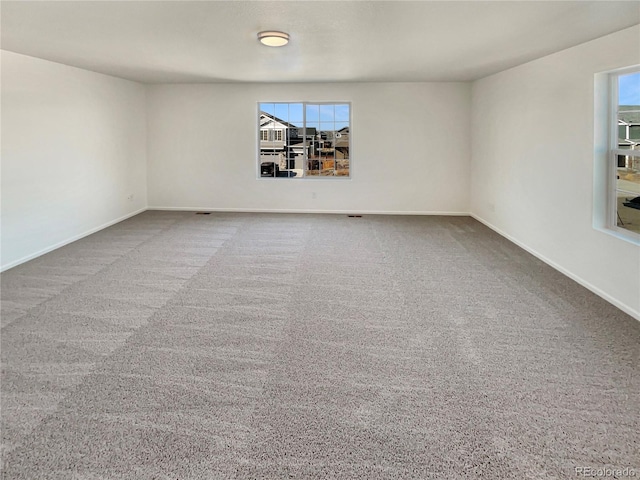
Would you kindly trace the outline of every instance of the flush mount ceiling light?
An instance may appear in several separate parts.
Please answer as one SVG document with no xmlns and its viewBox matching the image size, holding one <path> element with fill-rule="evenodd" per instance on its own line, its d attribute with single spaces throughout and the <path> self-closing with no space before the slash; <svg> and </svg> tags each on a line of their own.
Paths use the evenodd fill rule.
<svg viewBox="0 0 640 480">
<path fill-rule="evenodd" d="M 283 46 L 287 44 L 289 40 L 289 36 L 287 33 L 276 31 L 263 31 L 258 33 L 258 38 L 261 43 L 267 46 L 275 47 L 279 47 Z"/>
</svg>

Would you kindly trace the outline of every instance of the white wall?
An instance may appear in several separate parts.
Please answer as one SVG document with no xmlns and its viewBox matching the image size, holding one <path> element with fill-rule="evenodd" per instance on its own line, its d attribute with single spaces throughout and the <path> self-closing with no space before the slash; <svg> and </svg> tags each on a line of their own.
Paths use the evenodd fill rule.
<svg viewBox="0 0 640 480">
<path fill-rule="evenodd" d="M 2 270 L 12 266 L 112 223 L 146 207 L 146 126 L 144 85 L 9 52 L 2 51 L 2 194 Z M 133 200 L 126 200 L 129 193 L 134 195 Z"/>
<path fill-rule="evenodd" d="M 149 204 L 151 208 L 171 208 L 237 210 L 386 212 L 420 213 L 431 212 L 467 213 L 469 209 L 469 154 L 470 84 L 457 83 L 353 84 L 230 84 L 150 86 L 148 92 L 148 173 Z M 257 104 L 261 101 L 352 101 L 351 147 L 352 179 L 257 179 Z"/>
<path fill-rule="evenodd" d="M 471 203 L 472 214 L 629 313 L 640 319 L 640 247 L 593 228 L 593 185 L 601 183 L 594 176 L 594 73 L 640 63 L 640 27 L 636 26 L 546 57 L 474 82 L 472 93 L 473 130 L 472 147 Z M 602 152 L 602 145 L 595 145 L 596 149 Z"/>
</svg>

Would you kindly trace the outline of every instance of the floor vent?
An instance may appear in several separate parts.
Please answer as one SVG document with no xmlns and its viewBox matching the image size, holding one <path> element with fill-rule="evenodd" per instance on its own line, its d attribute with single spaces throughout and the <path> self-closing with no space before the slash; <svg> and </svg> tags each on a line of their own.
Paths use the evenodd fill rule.
<svg viewBox="0 0 640 480">
<path fill-rule="evenodd" d="M 348 215 L 349 218 L 362 218 L 362 215 Z"/>
<path fill-rule="evenodd" d="M 196 215 L 209 215 L 212 213 L 210 212 L 196 212 Z"/>
</svg>

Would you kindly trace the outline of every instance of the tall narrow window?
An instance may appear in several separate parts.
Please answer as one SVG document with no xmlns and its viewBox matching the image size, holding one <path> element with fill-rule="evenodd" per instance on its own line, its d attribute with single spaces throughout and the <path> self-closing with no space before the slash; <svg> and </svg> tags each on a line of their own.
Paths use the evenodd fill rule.
<svg viewBox="0 0 640 480">
<path fill-rule="evenodd" d="M 618 228 L 640 235 L 640 69 L 622 74 L 612 74 L 611 79 L 612 97 L 610 148 L 611 170 L 613 178 L 610 197 L 613 225 Z"/>
<path fill-rule="evenodd" d="M 315 103 L 299 102 L 297 103 L 258 103 L 259 137 L 259 154 L 258 158 L 260 177 L 278 177 L 297 178 L 312 177 L 321 178 L 350 177 L 350 123 L 351 111 L 349 103 Z"/>
</svg>

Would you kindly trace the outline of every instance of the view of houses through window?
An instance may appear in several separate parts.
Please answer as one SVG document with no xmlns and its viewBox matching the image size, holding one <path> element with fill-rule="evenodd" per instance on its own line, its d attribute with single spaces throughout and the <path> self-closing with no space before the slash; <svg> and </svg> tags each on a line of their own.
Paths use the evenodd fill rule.
<svg viewBox="0 0 640 480">
<path fill-rule="evenodd" d="M 614 75 L 614 88 L 617 88 L 617 100 L 614 111 L 615 119 L 613 123 L 617 129 L 615 136 L 617 140 L 616 145 L 612 145 L 614 151 L 612 156 L 617 164 L 616 169 L 615 199 L 616 217 L 615 221 L 618 227 L 640 234 L 640 70 L 633 73 Z"/>
<path fill-rule="evenodd" d="M 315 177 L 350 177 L 350 103 L 313 103 L 299 102 L 297 103 L 259 103 L 259 169 L 261 177 L 287 177 L 292 178 Z"/>
</svg>

